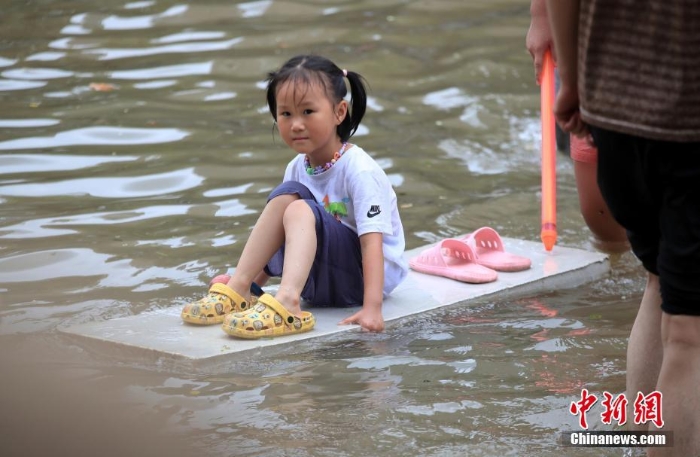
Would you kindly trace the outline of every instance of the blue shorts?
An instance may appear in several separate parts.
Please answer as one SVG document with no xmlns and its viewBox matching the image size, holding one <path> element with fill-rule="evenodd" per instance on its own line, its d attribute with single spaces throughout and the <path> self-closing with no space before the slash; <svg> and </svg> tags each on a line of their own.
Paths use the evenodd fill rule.
<svg viewBox="0 0 700 457">
<path fill-rule="evenodd" d="M 700 217 L 700 143 L 679 143 L 646 139 L 594 127 L 589 127 L 598 148 L 598 183 L 602 194 L 616 220 L 627 230 L 632 250 L 641 261 L 646 270 L 659 276 L 663 310 L 670 314 L 700 315 Z"/>
<path fill-rule="evenodd" d="M 361 248 L 358 235 L 351 229 L 344 225 L 324 209 L 323 205 L 317 202 L 309 189 L 302 184 L 294 181 L 287 181 L 276 187 L 269 195 L 268 202 L 278 196 L 295 194 L 308 203 L 315 216 L 316 224 L 317 252 L 310 273 L 301 296 L 312 305 L 320 307 L 331 306 L 341 307 L 362 305 L 364 292 Z M 273 277 L 281 277 L 284 257 L 284 246 L 274 255 L 265 268 L 265 273 Z"/>
</svg>

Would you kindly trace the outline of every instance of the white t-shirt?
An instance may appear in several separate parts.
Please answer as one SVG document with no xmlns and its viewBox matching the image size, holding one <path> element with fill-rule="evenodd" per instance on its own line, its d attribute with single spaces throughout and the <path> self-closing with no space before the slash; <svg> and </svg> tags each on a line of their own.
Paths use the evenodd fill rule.
<svg viewBox="0 0 700 457">
<path fill-rule="evenodd" d="M 360 146 L 352 145 L 331 168 L 318 175 L 308 175 L 304 165 L 304 155 L 300 154 L 288 163 L 283 181 L 296 181 L 306 186 L 313 194 L 318 202 L 323 204 L 327 211 L 337 217 L 344 224 L 360 236 L 367 233 L 379 232 L 383 234 L 384 272 L 384 296 L 388 295 L 407 276 L 408 266 L 403 258 L 405 243 L 402 223 L 399 215 L 396 195 L 388 178 L 380 166 Z"/>
</svg>

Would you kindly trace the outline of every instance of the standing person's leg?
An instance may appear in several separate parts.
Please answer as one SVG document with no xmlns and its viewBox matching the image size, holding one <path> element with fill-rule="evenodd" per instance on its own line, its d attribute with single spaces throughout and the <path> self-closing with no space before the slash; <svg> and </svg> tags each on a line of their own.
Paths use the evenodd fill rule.
<svg viewBox="0 0 700 457">
<path fill-rule="evenodd" d="M 660 328 L 663 351 L 656 388 L 663 396 L 659 412 L 664 422 L 663 430 L 674 432 L 674 447 L 648 449 L 648 456 L 700 456 L 700 436 L 696 433 L 700 425 L 700 282 L 700 189 L 697 184 L 700 180 L 700 144 L 657 142 L 592 128 L 592 132 L 599 147 L 599 183 L 601 191 L 617 220 L 628 230 L 632 249 L 648 271 L 659 276 L 662 310 Z M 642 346 L 631 351 L 638 358 L 645 347 L 650 347 L 652 335 L 639 333 L 640 338 L 629 343 Z M 653 374 L 657 362 L 648 363 L 648 371 L 636 376 L 636 386 L 642 386 Z M 632 367 L 631 374 L 644 371 L 643 365 L 635 365 L 634 360 L 628 360 L 628 367 Z M 647 426 L 652 431 L 658 428 L 652 423 Z M 655 352 L 649 356 L 658 358 Z M 630 391 L 634 383 L 627 386 Z"/>
<path fill-rule="evenodd" d="M 626 384 L 626 399 L 634 399 L 638 392 L 652 392 L 655 388 L 662 359 L 661 334 L 661 301 L 658 276 L 649 272 L 643 297 L 629 339 L 627 351 Z M 629 250 L 629 243 L 626 231 L 614 218 L 600 191 L 597 178 L 598 150 L 586 140 L 571 135 L 570 143 L 581 213 L 594 238 L 594 244 L 597 249 L 609 253 L 619 253 Z M 646 429 L 646 425 L 637 425 L 631 420 L 628 427 L 631 430 L 642 431 Z M 634 411 L 633 401 L 628 402 L 628 417 L 633 417 Z"/>
<path fill-rule="evenodd" d="M 671 144 L 663 143 L 655 152 L 660 158 L 661 178 L 665 184 L 660 224 L 662 233 L 661 251 L 659 258 L 659 268 L 663 315 L 662 320 L 663 360 L 656 390 L 662 392 L 664 429 L 674 433 L 674 446 L 670 448 L 649 448 L 649 456 L 700 456 L 700 341 L 700 253 L 700 143 Z"/>
<path fill-rule="evenodd" d="M 663 448 L 649 448 L 648 455 L 654 457 L 680 457 L 700 455 L 700 398 L 700 316 L 668 314 L 664 312 L 662 318 L 663 360 L 656 389 L 662 393 L 662 401 L 664 425 L 663 430 L 673 432 L 673 447 Z M 656 430 L 655 425 L 650 425 L 649 430 Z"/>
<path fill-rule="evenodd" d="M 634 424 L 634 400 L 639 392 L 646 394 L 655 391 L 662 361 L 663 351 L 661 337 L 661 300 L 658 276 L 649 272 L 645 290 L 628 342 L 626 372 L 626 397 L 628 401 L 628 429 L 634 431 L 644 431 L 648 429 L 647 424 Z"/>
<path fill-rule="evenodd" d="M 655 390 L 662 361 L 663 353 L 661 341 L 661 299 L 657 263 L 661 233 L 659 229 L 660 199 L 656 194 L 656 187 L 647 185 L 648 179 L 645 162 L 640 157 L 640 152 L 631 137 L 591 127 L 598 149 L 598 187 L 611 213 L 620 224 L 627 229 L 631 248 L 648 273 L 647 283 L 628 343 L 626 369 L 626 393 L 628 401 L 628 430 L 645 431 L 647 426 L 634 424 L 634 401 L 638 392 L 647 394 Z"/>
<path fill-rule="evenodd" d="M 601 251 L 609 253 L 620 253 L 629 250 L 629 244 L 625 229 L 616 222 L 604 200 L 599 189 L 597 179 L 597 160 L 598 152 L 596 148 L 589 144 L 587 140 L 571 135 L 570 141 L 571 157 L 574 163 L 574 170 L 581 213 L 594 238 L 594 246 Z"/>
</svg>

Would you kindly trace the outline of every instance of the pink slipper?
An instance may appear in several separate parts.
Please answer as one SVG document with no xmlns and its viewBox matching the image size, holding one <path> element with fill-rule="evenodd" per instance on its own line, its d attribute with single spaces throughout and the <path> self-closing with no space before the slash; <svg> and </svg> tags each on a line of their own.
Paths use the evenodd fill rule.
<svg viewBox="0 0 700 457">
<path fill-rule="evenodd" d="M 229 283 L 228 282 L 231 278 L 231 276 L 227 274 L 220 274 L 210 280 L 209 284 L 209 288 L 210 287 L 217 283 L 225 284 Z"/>
<path fill-rule="evenodd" d="M 470 247 L 462 241 L 455 239 L 445 239 L 438 244 L 425 250 L 415 257 L 409 260 L 409 264 L 412 269 L 422 273 L 444 277 L 468 283 L 486 283 L 496 281 L 498 272 L 476 263 L 476 256 Z"/>
<path fill-rule="evenodd" d="M 209 285 L 209 289 L 215 284 L 219 283 L 227 285 L 230 279 L 231 279 L 231 275 L 227 274 L 220 274 L 210 280 Z M 257 284 L 253 282 L 250 287 L 250 291 L 254 296 L 259 297 L 265 293 L 263 289 Z"/>
<path fill-rule="evenodd" d="M 509 272 L 513 272 L 525 270 L 531 268 L 531 259 L 507 252 L 506 253 L 501 237 L 493 228 L 487 227 L 482 227 L 470 234 L 465 236 L 461 240 L 471 247 L 476 256 L 477 263 L 497 271 Z"/>
</svg>

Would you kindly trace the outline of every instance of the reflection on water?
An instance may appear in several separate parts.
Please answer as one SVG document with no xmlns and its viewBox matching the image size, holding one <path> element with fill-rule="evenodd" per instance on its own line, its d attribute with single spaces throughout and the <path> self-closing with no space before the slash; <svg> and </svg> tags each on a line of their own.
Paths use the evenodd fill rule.
<svg viewBox="0 0 700 457">
<path fill-rule="evenodd" d="M 65 146 L 107 145 L 120 146 L 130 146 L 144 144 L 166 143 L 181 140 L 189 135 L 188 133 L 174 129 L 146 129 L 103 127 L 90 127 L 82 129 L 60 132 L 52 137 L 42 137 L 22 138 L 8 141 L 0 142 L 0 150 L 38 149 L 43 148 L 55 148 Z"/>
<path fill-rule="evenodd" d="M 66 341 L 56 330 L 60 326 L 127 316 L 183 303 L 200 295 L 209 278 L 233 266 L 268 192 L 278 183 L 291 154 L 274 131 L 263 93 L 265 74 L 296 53 L 318 52 L 367 77 L 371 88 L 367 115 L 356 139 L 385 169 L 397 191 L 409 248 L 491 224 L 505 236 L 536 240 L 539 233 L 539 96 L 523 41 L 529 22 L 529 2 L 523 0 L 457 1 L 208 1 L 186 3 L 161 0 L 130 2 L 107 0 L 98 4 L 48 0 L 39 4 L 9 2 L 0 19 L 0 103 L 0 361 L 3 367 L 1 455 L 296 455 L 300 456 L 509 455 L 559 456 L 558 433 L 577 425 L 567 408 L 583 388 L 619 392 L 624 388 L 625 346 L 643 283 L 642 272 L 629 253 L 614 259 L 611 275 L 587 286 L 536 297 L 468 304 L 392 325 L 381 335 L 356 334 L 299 344 L 271 357 L 251 353 L 211 370 L 174 372 L 159 366 L 143 366 Z M 589 234 L 579 213 L 571 163 L 562 156 L 558 162 L 559 243 L 590 250 Z M 593 452 L 567 447 L 567 455 L 621 455 L 610 448 Z"/>
</svg>

